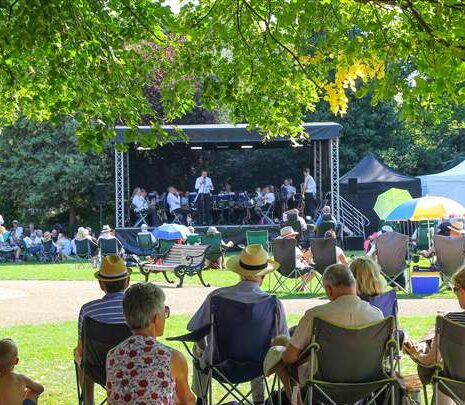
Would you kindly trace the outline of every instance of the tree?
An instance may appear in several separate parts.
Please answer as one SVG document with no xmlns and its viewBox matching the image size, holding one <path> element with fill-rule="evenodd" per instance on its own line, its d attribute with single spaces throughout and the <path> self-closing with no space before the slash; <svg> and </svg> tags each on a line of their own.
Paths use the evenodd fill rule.
<svg viewBox="0 0 465 405">
<path fill-rule="evenodd" d="M 197 105 L 197 88 L 202 87 L 200 103 L 208 109 L 226 108 L 232 121 L 248 122 L 252 127 L 259 126 L 265 137 L 281 134 L 299 135 L 302 117 L 321 100 L 327 100 L 333 113 L 341 115 L 346 112 L 350 93 L 372 93 L 372 103 L 395 98 L 407 116 L 417 115 L 417 108 L 449 117 L 448 102 L 456 105 L 464 102 L 463 72 L 465 67 L 465 6 L 460 0 L 417 1 L 397 0 L 209 0 L 188 3 L 176 17 L 162 1 L 144 0 L 47 0 L 0 0 L 0 114 L 6 125 L 14 122 L 20 113 L 35 121 L 58 121 L 64 116 L 71 116 L 78 122 L 77 133 L 81 147 L 99 149 L 114 137 L 113 124 L 122 123 L 134 127 L 153 114 L 142 89 L 161 77 L 163 106 L 168 122 L 178 119 Z M 159 129 L 163 117 L 156 116 L 152 122 L 158 136 L 142 141 L 162 144 L 169 140 Z M 128 133 L 129 140 L 136 140 L 136 133 Z"/>
<path fill-rule="evenodd" d="M 2 192 L 0 198 L 2 213 L 12 219 L 13 215 L 19 218 L 35 219 L 41 222 L 66 212 L 68 218 L 67 222 L 72 226 L 76 221 L 76 217 L 84 213 L 88 214 L 89 208 L 95 206 L 93 190 L 95 183 L 112 183 L 111 159 L 107 154 L 79 153 L 75 133 L 76 123 L 68 120 L 62 121 L 60 125 L 37 124 L 22 118 L 14 125 L 3 130 L 0 135 L 0 188 Z"/>
</svg>

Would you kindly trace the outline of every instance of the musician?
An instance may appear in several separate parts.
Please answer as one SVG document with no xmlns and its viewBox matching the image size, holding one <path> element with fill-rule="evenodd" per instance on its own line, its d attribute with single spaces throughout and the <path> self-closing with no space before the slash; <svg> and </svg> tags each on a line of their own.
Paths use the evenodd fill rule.
<svg viewBox="0 0 465 405">
<path fill-rule="evenodd" d="M 157 212 L 156 207 L 152 206 L 149 206 L 147 199 L 147 193 L 145 189 L 138 187 L 136 187 L 133 192 L 132 203 L 133 209 L 136 214 L 140 214 L 145 213 L 148 219 L 149 225 L 156 226 L 160 224 L 161 222 Z"/>
<path fill-rule="evenodd" d="M 293 184 L 293 180 L 292 178 L 288 178 L 287 180 L 288 182 L 288 186 L 287 186 L 289 198 L 288 201 L 288 209 L 295 208 L 295 201 L 296 191 L 297 191 Z"/>
<path fill-rule="evenodd" d="M 315 206 L 316 200 L 315 202 L 316 190 L 316 184 L 313 178 L 310 174 L 310 168 L 305 168 L 303 172 L 304 176 L 303 191 L 304 195 L 305 207 L 305 216 L 309 216 L 314 220 L 315 210 Z"/>
<path fill-rule="evenodd" d="M 262 197 L 264 205 L 262 207 L 262 211 L 265 213 L 269 210 L 272 204 L 274 204 L 276 198 L 272 186 L 268 186 L 264 188 L 263 193 L 263 197 Z"/>
<path fill-rule="evenodd" d="M 211 193 L 214 189 L 212 181 L 210 177 L 208 177 L 208 172 L 202 169 L 201 176 L 197 178 L 195 184 L 195 188 L 198 193 L 198 201 L 197 201 L 200 214 L 200 223 L 203 225 L 211 225 L 212 221 L 212 200 Z"/>
<path fill-rule="evenodd" d="M 188 210 L 182 208 L 181 203 L 181 197 L 179 191 L 175 187 L 171 186 L 168 188 L 168 192 L 166 201 L 169 208 L 170 215 L 176 214 L 181 216 L 183 225 L 187 225 L 187 218 Z"/>
</svg>

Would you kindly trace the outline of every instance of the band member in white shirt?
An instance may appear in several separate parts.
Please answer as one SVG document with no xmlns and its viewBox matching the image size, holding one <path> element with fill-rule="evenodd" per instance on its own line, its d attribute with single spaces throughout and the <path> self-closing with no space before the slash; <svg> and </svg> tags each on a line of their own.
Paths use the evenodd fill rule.
<svg viewBox="0 0 465 405">
<path fill-rule="evenodd" d="M 151 226 L 156 226 L 160 224 L 160 220 L 157 211 L 155 207 L 149 207 L 147 199 L 147 194 L 146 190 L 138 187 L 134 189 L 132 200 L 132 205 L 135 213 L 138 214 L 144 211 L 149 219 L 149 221 Z"/>
<path fill-rule="evenodd" d="M 274 204 L 275 200 L 275 195 L 273 191 L 272 190 L 272 186 L 268 186 L 262 191 L 264 192 L 263 199 L 264 204 L 261 210 L 265 213 L 269 210 L 272 204 Z"/>
<path fill-rule="evenodd" d="M 188 210 L 183 209 L 181 205 L 181 198 L 180 194 L 178 190 L 172 186 L 168 187 L 168 192 L 166 201 L 169 209 L 170 214 L 174 217 L 174 214 L 180 215 L 182 218 L 182 223 L 187 225 L 187 218 Z"/>
<path fill-rule="evenodd" d="M 315 202 L 316 190 L 316 184 L 313 178 L 310 174 L 310 168 L 305 168 L 303 173 L 304 175 L 304 181 L 303 188 L 305 203 L 305 216 L 309 216 L 314 220 L 315 210 L 315 206 L 316 200 Z"/>
<path fill-rule="evenodd" d="M 211 191 L 214 190 L 213 183 L 206 170 L 202 170 L 201 176 L 197 178 L 195 184 L 195 188 L 198 193 L 197 200 L 198 207 L 200 215 L 199 221 L 201 225 L 211 225 L 212 221 L 212 202 Z"/>
</svg>

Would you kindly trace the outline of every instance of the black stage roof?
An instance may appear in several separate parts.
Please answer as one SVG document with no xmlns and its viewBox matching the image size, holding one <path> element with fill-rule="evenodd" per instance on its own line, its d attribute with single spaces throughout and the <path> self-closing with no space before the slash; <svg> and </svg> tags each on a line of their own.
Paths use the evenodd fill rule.
<svg viewBox="0 0 465 405">
<path fill-rule="evenodd" d="M 204 124 L 200 125 L 171 125 L 161 127 L 167 132 L 173 134 L 178 134 L 181 129 L 184 133 L 184 139 L 181 137 L 172 140 L 173 143 L 188 143 L 193 146 L 198 145 L 229 145 L 233 146 L 238 144 L 242 145 L 264 143 L 262 137 L 255 131 L 248 131 L 245 124 Z M 332 122 L 303 123 L 302 125 L 305 131 L 310 137 L 310 142 L 334 139 L 340 136 L 342 129 L 340 124 Z M 283 142 L 290 143 L 289 137 L 284 136 L 265 141 L 265 144 L 269 146 L 284 146 Z M 124 133 L 131 128 L 123 126 L 116 126 L 117 140 L 121 142 Z M 147 135 L 153 128 L 146 126 L 140 126 L 137 130 Z M 303 140 L 303 144 L 308 143 L 308 140 Z"/>
</svg>

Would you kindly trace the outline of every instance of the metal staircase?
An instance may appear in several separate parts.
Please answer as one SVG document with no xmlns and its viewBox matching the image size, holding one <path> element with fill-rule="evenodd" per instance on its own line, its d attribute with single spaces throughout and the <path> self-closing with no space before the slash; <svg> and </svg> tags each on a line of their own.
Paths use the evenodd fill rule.
<svg viewBox="0 0 465 405">
<path fill-rule="evenodd" d="M 353 205 L 339 194 L 339 220 L 342 224 L 344 234 L 347 236 L 362 237 L 366 239 L 366 230 L 370 223 L 369 219 L 360 211 Z M 321 208 L 325 205 L 330 205 L 331 197 L 331 193 L 326 193 L 323 200 L 322 204 L 319 208 L 317 214 L 320 214 Z"/>
</svg>

